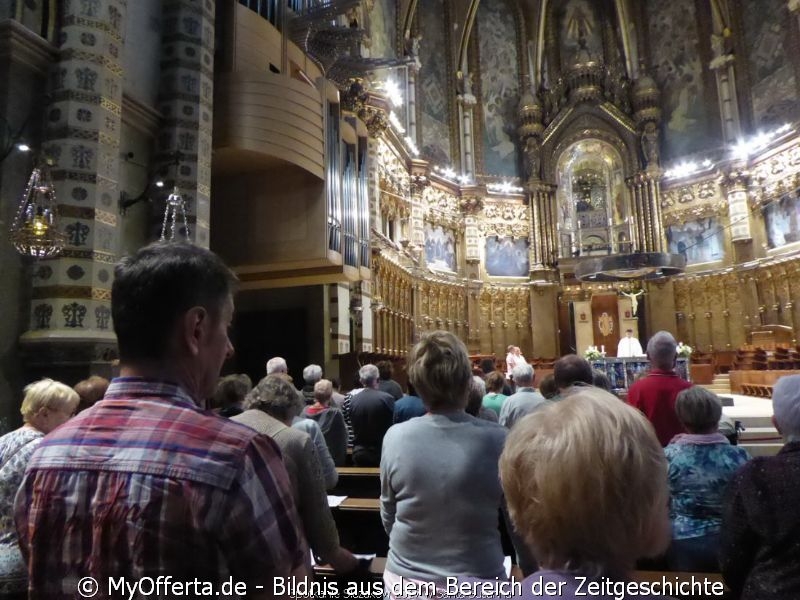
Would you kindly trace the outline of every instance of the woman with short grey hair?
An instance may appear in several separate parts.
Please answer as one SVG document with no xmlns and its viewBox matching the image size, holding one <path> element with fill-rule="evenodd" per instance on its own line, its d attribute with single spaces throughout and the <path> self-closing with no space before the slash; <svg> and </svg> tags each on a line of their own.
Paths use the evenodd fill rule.
<svg viewBox="0 0 800 600">
<path fill-rule="evenodd" d="M 338 532 L 328 504 L 321 464 L 314 444 L 308 434 L 291 426 L 293 419 L 305 405 L 294 387 L 286 378 L 279 375 L 269 375 L 261 380 L 246 397 L 245 404 L 246 410 L 231 419 L 272 438 L 279 447 L 291 482 L 293 498 L 308 542 L 317 560 L 331 564 L 338 573 L 347 573 L 358 567 L 357 561 L 351 553 L 340 546 Z"/>
<path fill-rule="evenodd" d="M 499 484 L 498 461 L 506 436 L 505 429 L 497 424 L 473 417 L 465 412 L 468 389 L 472 382 L 471 367 L 464 344 L 450 332 L 436 331 L 426 335 L 413 349 L 408 359 L 409 378 L 428 410 L 428 414 L 390 427 L 384 439 L 381 463 L 381 516 L 389 538 L 389 551 L 384 576 L 387 590 L 397 589 L 397 582 L 412 580 L 442 585 L 448 576 L 492 579 L 505 577 L 503 554 L 498 526 L 498 516 L 502 503 L 502 491 Z"/>
<path fill-rule="evenodd" d="M 750 458 L 743 448 L 731 445 L 728 439 L 717 430 L 722 410 L 720 399 L 713 393 L 700 386 L 694 386 L 680 392 L 676 399 L 675 410 L 678 418 L 688 433 L 676 435 L 664 450 L 669 464 L 670 514 L 673 541 L 666 557 L 671 570 L 709 572 L 719 570 L 718 555 L 724 493 L 736 470 Z"/>
</svg>

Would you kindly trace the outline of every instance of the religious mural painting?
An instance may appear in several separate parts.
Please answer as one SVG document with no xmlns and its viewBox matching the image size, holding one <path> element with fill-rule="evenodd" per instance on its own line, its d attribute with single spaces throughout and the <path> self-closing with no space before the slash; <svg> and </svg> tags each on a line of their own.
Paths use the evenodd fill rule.
<svg viewBox="0 0 800 600">
<path fill-rule="evenodd" d="M 798 117 L 800 113 L 797 100 L 797 83 L 785 43 L 786 35 L 786 25 L 790 18 L 784 0 L 760 0 L 756 2 L 742 2 L 745 40 L 749 65 L 749 72 L 752 89 L 753 111 L 756 125 L 779 125 Z"/>
<path fill-rule="evenodd" d="M 391 57 L 395 56 L 395 52 L 394 47 L 396 35 L 396 13 L 395 2 L 388 0 L 375 0 L 372 11 L 370 14 L 370 52 L 372 57 Z"/>
<path fill-rule="evenodd" d="M 449 70 L 445 48 L 445 6 L 443 0 L 428 0 L 419 4 L 418 12 L 416 20 L 419 25 L 420 38 L 419 42 L 421 55 L 426 57 L 420 70 L 417 89 L 420 106 L 420 121 L 422 140 L 420 147 L 422 156 L 435 163 L 449 165 L 451 160 L 449 110 L 447 86 Z"/>
<path fill-rule="evenodd" d="M 481 81 L 481 95 L 483 114 L 483 171 L 487 174 L 513 177 L 518 175 L 518 163 L 514 141 L 517 122 L 516 112 L 519 101 L 519 81 L 516 26 L 511 8 L 505 0 L 485 0 L 480 3 L 478 13 L 479 46 Z"/>
<path fill-rule="evenodd" d="M 683 255 L 686 259 L 688 264 L 693 264 L 724 260 L 724 249 L 723 230 L 715 216 L 691 221 L 685 223 L 669 226 L 666 231 L 669 252 Z"/>
<path fill-rule="evenodd" d="M 768 244 L 770 248 L 777 248 L 800 240 L 800 199 L 794 192 L 782 196 L 766 205 L 763 209 L 767 232 Z"/>
<path fill-rule="evenodd" d="M 456 242 L 454 232 L 439 225 L 436 226 L 426 223 L 425 230 L 425 253 L 427 266 L 434 269 L 450 271 L 455 272 L 457 267 L 456 254 Z"/>
<path fill-rule="evenodd" d="M 486 238 L 485 252 L 486 256 L 485 268 L 488 275 L 499 277 L 523 277 L 529 275 L 529 239 L 521 238 L 490 236 Z"/>
<path fill-rule="evenodd" d="M 647 0 L 646 7 L 648 17 L 650 46 L 652 53 L 653 76 L 661 91 L 663 113 L 664 153 L 669 160 L 705 149 L 720 139 L 719 120 L 712 112 L 703 75 L 703 65 L 699 44 L 704 33 L 700 26 L 694 0 L 674 0 L 670 2 L 659 0 Z"/>
</svg>

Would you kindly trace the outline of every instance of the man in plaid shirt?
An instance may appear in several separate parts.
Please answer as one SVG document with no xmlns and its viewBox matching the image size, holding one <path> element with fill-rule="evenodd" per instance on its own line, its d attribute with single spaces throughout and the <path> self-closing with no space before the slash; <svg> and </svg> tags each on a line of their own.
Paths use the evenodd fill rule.
<svg viewBox="0 0 800 600">
<path fill-rule="evenodd" d="M 117 265 L 112 292 L 112 311 L 120 352 L 121 376 L 112 382 L 104 399 L 47 436 L 34 454 L 16 501 L 16 518 L 22 551 L 28 562 L 30 598 L 74 598 L 92 591 L 85 578 L 95 578 L 97 598 L 128 594 L 117 587 L 122 576 L 130 586 L 143 577 L 181 582 L 206 581 L 224 594 L 221 584 L 230 581 L 246 583 L 248 597 L 271 596 L 273 577 L 301 573 L 308 552 L 292 499 L 289 480 L 276 445 L 264 435 L 199 408 L 212 394 L 223 362 L 234 352 L 227 333 L 232 319 L 235 277 L 213 252 L 185 243 L 155 243 Z M 161 587 L 156 596 L 201 595 L 201 588 Z"/>
</svg>

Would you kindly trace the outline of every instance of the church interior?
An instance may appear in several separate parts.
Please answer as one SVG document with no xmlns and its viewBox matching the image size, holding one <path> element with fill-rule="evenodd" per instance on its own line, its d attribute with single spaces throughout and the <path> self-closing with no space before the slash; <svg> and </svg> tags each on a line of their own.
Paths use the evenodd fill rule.
<svg viewBox="0 0 800 600">
<path fill-rule="evenodd" d="M 233 335 L 236 354 L 225 369 L 262 378 L 266 359 L 281 354 L 296 381 L 310 362 L 349 388 L 359 364 L 391 359 L 401 381 L 405 356 L 422 333 L 439 329 L 457 334 L 473 356 L 503 358 L 511 344 L 544 373 L 557 357 L 596 346 L 612 356 L 628 328 L 642 343 L 662 329 L 693 349 L 692 361 L 703 384 L 729 372 L 732 390 L 756 397 L 775 380 L 769 373 L 799 368 L 800 284 L 800 3 L 795 0 L 388 0 L 0 0 L 0 207 L 0 412 L 4 431 L 17 424 L 21 389 L 44 374 L 72 384 L 92 373 L 111 376 L 117 358 L 110 305 L 114 263 L 158 237 L 185 237 L 220 254 L 240 278 Z M 25 208 L 42 189 L 53 210 L 35 214 Z M 42 227 L 32 240 L 27 225 Z"/>
</svg>

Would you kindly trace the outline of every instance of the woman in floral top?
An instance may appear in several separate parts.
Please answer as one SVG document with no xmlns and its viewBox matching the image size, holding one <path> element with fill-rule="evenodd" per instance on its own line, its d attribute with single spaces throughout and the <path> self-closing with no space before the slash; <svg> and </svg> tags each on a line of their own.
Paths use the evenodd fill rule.
<svg viewBox="0 0 800 600">
<path fill-rule="evenodd" d="M 722 410 L 720 399 L 714 394 L 698 385 L 678 393 L 675 408 L 678 417 L 688 433 L 675 436 L 665 450 L 669 466 L 670 512 L 673 534 L 673 541 L 667 556 L 670 569 L 680 571 L 715 572 L 719 570 L 718 555 L 723 499 L 727 487 L 737 469 L 750 458 L 744 449 L 730 444 L 727 438 L 718 432 L 718 425 Z"/>
<path fill-rule="evenodd" d="M 25 395 L 21 407 L 24 425 L 0 438 L 0 598 L 27 598 L 27 568 L 20 552 L 14 521 L 14 500 L 24 475 L 29 459 L 43 437 L 58 426 L 67 421 L 76 411 L 80 398 L 72 388 L 50 379 L 44 379 L 27 386 L 24 391 Z"/>
</svg>

